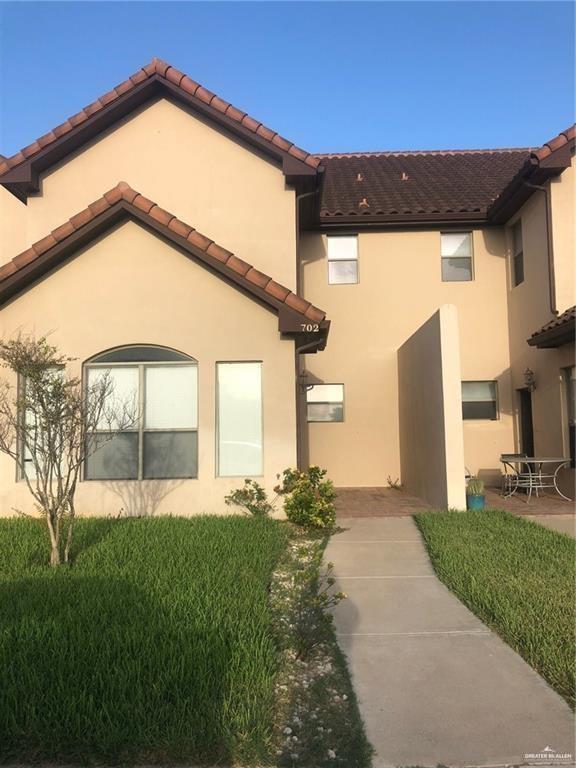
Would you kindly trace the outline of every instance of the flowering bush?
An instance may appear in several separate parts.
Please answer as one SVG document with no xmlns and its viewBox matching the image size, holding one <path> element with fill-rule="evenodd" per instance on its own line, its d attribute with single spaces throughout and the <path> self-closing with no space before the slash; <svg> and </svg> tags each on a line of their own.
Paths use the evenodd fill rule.
<svg viewBox="0 0 576 768">
<path fill-rule="evenodd" d="M 245 479 L 243 487 L 232 492 L 225 497 L 225 503 L 230 506 L 238 506 L 244 509 L 248 513 L 258 517 L 268 516 L 273 511 L 273 506 L 268 500 L 265 489 L 253 480 Z"/>
<path fill-rule="evenodd" d="M 335 524 L 335 510 L 334 501 L 336 494 L 332 481 L 324 479 L 327 471 L 317 466 L 311 466 L 305 472 L 297 469 L 287 469 L 283 472 L 281 484 L 274 489 L 279 496 L 285 496 L 284 507 L 287 518 L 295 524 L 308 529 L 333 529 Z"/>
</svg>

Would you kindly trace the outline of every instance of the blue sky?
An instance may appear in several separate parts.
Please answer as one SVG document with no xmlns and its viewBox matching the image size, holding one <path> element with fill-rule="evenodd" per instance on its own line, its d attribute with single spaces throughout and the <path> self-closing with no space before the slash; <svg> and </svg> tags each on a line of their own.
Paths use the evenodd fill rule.
<svg viewBox="0 0 576 768">
<path fill-rule="evenodd" d="M 539 145 L 574 122 L 574 5 L 570 2 L 517 2 L 255 2 L 147 2 L 27 2 L 0 2 L 0 152 L 9 156 L 123 80 L 156 54 L 311 152 L 392 149 L 460 148 Z"/>
</svg>

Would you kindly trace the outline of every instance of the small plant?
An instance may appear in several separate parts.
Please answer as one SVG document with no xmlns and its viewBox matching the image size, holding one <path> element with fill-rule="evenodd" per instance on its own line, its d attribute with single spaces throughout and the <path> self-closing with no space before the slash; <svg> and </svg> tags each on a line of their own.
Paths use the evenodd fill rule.
<svg viewBox="0 0 576 768">
<path fill-rule="evenodd" d="M 284 508 L 287 518 L 293 523 L 306 529 L 329 530 L 334 529 L 336 516 L 334 502 L 336 495 L 333 484 L 330 480 L 324 479 L 327 471 L 317 466 L 311 466 L 305 471 L 294 469 L 287 469 L 283 472 L 281 484 L 274 489 L 277 494 L 285 497 Z"/>
<path fill-rule="evenodd" d="M 332 575 L 334 566 L 331 562 L 326 564 L 324 573 L 321 572 L 322 553 L 320 550 L 315 557 L 314 568 L 318 574 L 317 578 L 309 580 L 303 577 L 303 588 L 300 594 L 300 599 L 295 609 L 294 621 L 297 658 L 303 659 L 308 657 L 314 648 L 322 644 L 325 639 L 325 634 L 320 626 L 325 622 L 332 623 L 331 612 L 339 602 L 347 597 L 345 593 L 340 591 L 336 592 L 330 591 L 336 581 Z"/>
<path fill-rule="evenodd" d="M 478 478 L 473 475 L 468 482 L 466 491 L 467 495 L 472 496 L 482 496 L 484 493 L 484 482 Z"/>
<path fill-rule="evenodd" d="M 401 483 L 399 478 L 393 480 L 391 476 L 389 475 L 388 474 L 387 480 L 387 484 L 389 488 L 397 490 L 402 490 L 402 483 Z"/>
<path fill-rule="evenodd" d="M 230 506 L 238 506 L 244 509 L 247 513 L 257 517 L 267 517 L 273 510 L 273 506 L 269 501 L 265 489 L 255 481 L 250 479 L 245 479 L 243 487 L 232 492 L 225 497 L 225 503 Z"/>
</svg>

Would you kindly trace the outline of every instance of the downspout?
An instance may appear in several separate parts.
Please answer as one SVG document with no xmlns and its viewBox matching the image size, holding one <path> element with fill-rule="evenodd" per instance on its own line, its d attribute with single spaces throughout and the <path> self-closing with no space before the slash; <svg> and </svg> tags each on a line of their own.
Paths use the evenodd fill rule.
<svg viewBox="0 0 576 768">
<path fill-rule="evenodd" d="M 556 304 L 555 281 L 554 254 L 553 245 L 553 236 L 551 222 L 551 210 L 550 191 L 548 187 L 538 185 L 525 181 L 525 186 L 535 190 L 543 192 L 545 196 L 545 209 L 547 236 L 548 267 L 549 279 L 549 302 L 552 315 L 559 315 Z"/>
<path fill-rule="evenodd" d="M 295 342 L 295 387 L 296 409 L 296 431 L 297 465 L 297 469 L 306 469 L 303 466 L 304 461 L 303 438 L 303 413 L 301 405 L 300 379 L 301 371 L 301 360 L 300 356 L 303 351 L 311 347 L 315 342 L 302 346 L 298 349 Z M 317 189 L 296 195 L 296 293 L 300 296 L 301 282 L 300 237 L 300 201 L 317 193 Z"/>
</svg>

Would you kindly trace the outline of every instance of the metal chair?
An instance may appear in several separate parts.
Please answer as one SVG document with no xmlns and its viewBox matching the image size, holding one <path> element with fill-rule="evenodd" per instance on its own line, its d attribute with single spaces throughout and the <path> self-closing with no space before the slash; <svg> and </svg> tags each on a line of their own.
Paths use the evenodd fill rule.
<svg viewBox="0 0 576 768">
<path fill-rule="evenodd" d="M 507 453 L 500 456 L 500 460 L 504 467 L 504 472 L 502 479 L 501 491 L 503 496 L 510 497 L 519 489 L 526 489 L 530 497 L 534 486 L 533 474 L 529 463 L 525 462 L 528 457 L 526 453 Z"/>
</svg>

